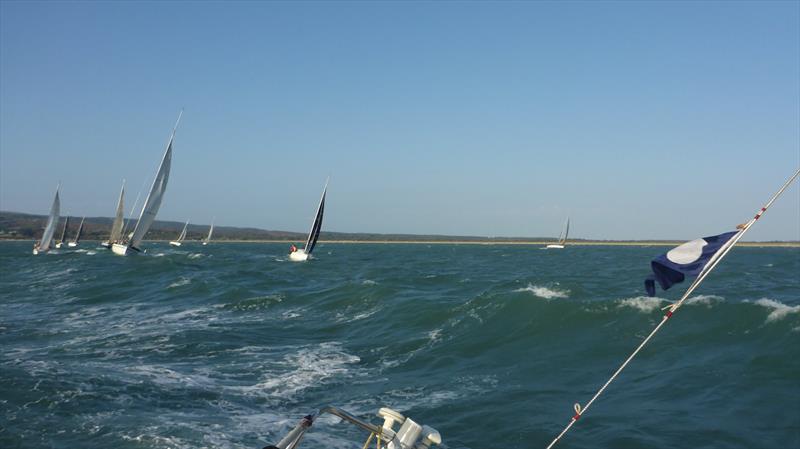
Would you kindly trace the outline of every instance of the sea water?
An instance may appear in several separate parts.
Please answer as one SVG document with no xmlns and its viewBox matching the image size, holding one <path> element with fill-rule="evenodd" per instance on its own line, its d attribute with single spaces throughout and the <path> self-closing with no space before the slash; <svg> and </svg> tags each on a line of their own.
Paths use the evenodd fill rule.
<svg viewBox="0 0 800 449">
<path fill-rule="evenodd" d="M 643 282 L 651 259 L 667 247 L 570 246 L 560 251 L 520 245 L 320 244 L 309 263 L 291 263 L 284 244 L 186 244 L 179 248 L 145 242 L 146 254 L 119 258 L 90 241 L 80 247 L 32 257 L 29 243 L 0 243 L 0 448 L 259 448 L 275 442 L 303 416 L 331 403 L 377 423 L 376 409 L 386 405 L 441 431 L 444 448 L 543 448 L 570 420 L 575 402 L 585 403 L 664 315 L 661 308 L 684 292 L 685 283 L 655 299 L 644 296 Z M 737 247 L 558 445 L 565 448 L 800 448 L 800 250 L 795 248 L 741 248 Z M 358 448 L 366 435 L 334 418 L 323 418 L 313 425 L 302 446 L 314 448 Z"/>
</svg>

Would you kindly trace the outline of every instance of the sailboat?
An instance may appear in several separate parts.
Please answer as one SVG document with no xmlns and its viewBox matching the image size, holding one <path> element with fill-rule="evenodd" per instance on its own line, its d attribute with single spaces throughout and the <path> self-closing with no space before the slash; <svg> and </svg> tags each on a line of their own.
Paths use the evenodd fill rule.
<svg viewBox="0 0 800 449">
<path fill-rule="evenodd" d="M 69 216 L 67 216 L 65 220 L 64 228 L 63 228 L 60 240 L 59 241 L 55 246 L 55 248 L 60 249 L 65 243 L 65 237 L 69 222 Z"/>
<path fill-rule="evenodd" d="M 184 226 L 178 238 L 174 241 L 170 241 L 169 244 L 173 246 L 180 247 L 187 234 L 187 229 L 189 221 L 187 221 Z"/>
<path fill-rule="evenodd" d="M 85 218 L 86 217 L 83 217 L 80 223 L 75 237 L 73 241 L 68 243 L 68 247 L 69 247 L 73 248 L 78 246 L 79 244 L 83 229 Z"/>
<path fill-rule="evenodd" d="M 558 243 L 554 244 L 549 244 L 545 247 L 548 249 L 564 249 L 567 241 L 569 230 L 569 222 L 570 224 L 569 218 L 567 218 L 565 228 L 559 236 Z"/>
<path fill-rule="evenodd" d="M 125 181 L 124 179 L 123 182 L 119 197 L 114 221 L 113 221 L 109 238 L 107 241 L 101 243 L 102 246 L 111 249 L 112 244 L 121 240 L 123 224 L 124 224 L 124 203 Z"/>
<path fill-rule="evenodd" d="M 211 226 L 210 227 L 209 232 L 206 238 L 203 240 L 202 245 L 207 245 L 210 241 L 211 237 L 213 233 L 214 228 L 214 224 L 215 218 L 212 218 Z"/>
<path fill-rule="evenodd" d="M 179 123 L 182 113 L 181 111 L 168 141 L 168 143 L 152 185 L 133 231 L 128 239 L 119 243 L 115 242 L 112 243 L 112 251 L 118 255 L 124 255 L 141 252 L 140 245 L 145 235 L 154 221 L 161 204 L 168 182 L 171 163 L 173 143 L 177 127 Z"/>
<path fill-rule="evenodd" d="M 56 191 L 55 195 L 46 224 L 41 240 L 35 243 L 33 249 L 33 255 L 37 255 L 41 252 L 45 252 L 49 250 L 52 243 L 52 239 L 60 214 L 60 200 L 59 195 L 60 183 Z"/>
<path fill-rule="evenodd" d="M 292 249 L 289 255 L 289 260 L 294 261 L 306 261 L 310 256 L 318 240 L 321 229 L 323 218 L 324 206 L 328 181 L 326 180 L 325 186 L 319 203 L 315 217 L 304 248 L 302 249 L 298 249 L 292 245 Z"/>
</svg>

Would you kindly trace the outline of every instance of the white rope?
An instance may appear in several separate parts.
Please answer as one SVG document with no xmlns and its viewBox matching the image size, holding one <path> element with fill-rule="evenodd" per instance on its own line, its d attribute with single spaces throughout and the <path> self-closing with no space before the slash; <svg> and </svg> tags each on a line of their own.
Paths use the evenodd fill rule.
<svg viewBox="0 0 800 449">
<path fill-rule="evenodd" d="M 800 168 L 786 182 L 757 214 L 751 219 L 724 245 L 712 257 L 697 277 L 678 301 L 663 308 L 669 309 L 660 322 L 613 374 L 606 382 L 582 408 L 577 402 L 574 406 L 575 414 L 567 425 L 545 449 L 551 449 L 590 407 L 594 402 L 617 377 L 631 361 L 663 326 L 667 321 L 683 304 L 689 296 L 702 282 L 708 275 L 742 237 L 745 233 L 800 174 Z"/>
</svg>

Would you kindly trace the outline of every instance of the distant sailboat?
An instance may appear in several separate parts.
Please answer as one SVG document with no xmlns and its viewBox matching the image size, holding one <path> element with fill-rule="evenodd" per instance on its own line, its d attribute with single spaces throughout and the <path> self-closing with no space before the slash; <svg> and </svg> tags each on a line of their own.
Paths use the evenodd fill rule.
<svg viewBox="0 0 800 449">
<path fill-rule="evenodd" d="M 60 210 L 60 199 L 59 195 L 60 183 L 57 188 L 56 192 L 41 240 L 34 244 L 33 253 L 35 255 L 49 250 L 51 246 L 53 237 L 58 220 L 59 222 Z"/>
<path fill-rule="evenodd" d="M 289 255 L 289 259 L 292 261 L 306 261 L 310 256 L 318 240 L 323 220 L 324 206 L 328 181 L 326 182 L 316 214 L 304 248 L 302 249 L 298 249 L 292 245 L 292 250 Z"/>
<path fill-rule="evenodd" d="M 141 252 L 140 245 L 145 235 L 154 221 L 161 204 L 168 182 L 171 163 L 173 143 L 177 127 L 181 117 L 182 110 L 173 129 L 156 175 L 135 227 L 128 240 L 120 243 L 112 243 L 112 251 L 118 255 L 124 255 Z"/>
<path fill-rule="evenodd" d="M 80 223 L 75 237 L 73 241 L 68 243 L 68 246 L 73 248 L 78 246 L 79 244 L 83 229 L 85 218 L 86 217 L 83 217 Z"/>
<path fill-rule="evenodd" d="M 189 221 L 187 221 L 184 226 L 177 240 L 174 241 L 170 241 L 169 244 L 173 246 L 179 247 L 181 246 L 184 239 L 186 238 L 187 230 L 188 225 Z"/>
<path fill-rule="evenodd" d="M 214 224 L 215 218 L 212 218 L 211 226 L 210 227 L 209 232 L 206 238 L 202 243 L 204 246 L 208 244 L 209 243 L 213 233 L 214 228 Z"/>
<path fill-rule="evenodd" d="M 111 249 L 112 244 L 121 240 L 122 230 L 124 223 L 124 204 L 125 182 L 123 179 L 123 184 L 120 193 L 116 210 L 115 218 L 112 224 L 111 231 L 108 241 L 102 242 L 101 245 L 109 249 Z"/>
<path fill-rule="evenodd" d="M 63 228 L 60 240 L 59 241 L 55 246 L 55 248 L 60 249 L 65 243 L 65 239 L 68 226 L 69 222 L 69 216 L 67 216 L 65 220 L 64 228 Z"/>
<path fill-rule="evenodd" d="M 567 217 L 565 228 L 559 236 L 558 244 L 550 244 L 545 247 L 551 249 L 565 249 L 566 243 L 568 237 L 570 220 Z"/>
</svg>

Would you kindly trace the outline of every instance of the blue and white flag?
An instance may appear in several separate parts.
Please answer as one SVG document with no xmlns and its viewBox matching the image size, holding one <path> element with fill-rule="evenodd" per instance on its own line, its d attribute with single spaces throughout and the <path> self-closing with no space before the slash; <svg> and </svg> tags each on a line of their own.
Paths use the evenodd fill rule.
<svg viewBox="0 0 800 449">
<path fill-rule="evenodd" d="M 673 285 L 684 281 L 686 276 L 697 276 L 709 261 L 726 242 L 739 232 L 733 231 L 714 236 L 693 240 L 676 247 L 652 260 L 651 265 L 653 272 L 645 281 L 645 286 L 649 296 L 655 296 L 655 281 L 657 281 L 663 290 L 667 290 Z"/>
</svg>

